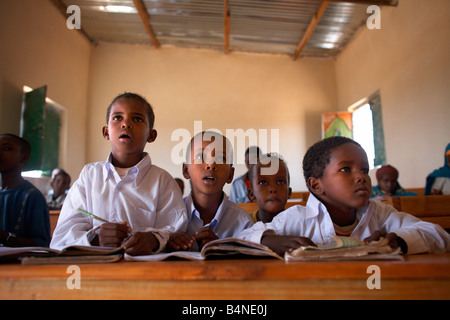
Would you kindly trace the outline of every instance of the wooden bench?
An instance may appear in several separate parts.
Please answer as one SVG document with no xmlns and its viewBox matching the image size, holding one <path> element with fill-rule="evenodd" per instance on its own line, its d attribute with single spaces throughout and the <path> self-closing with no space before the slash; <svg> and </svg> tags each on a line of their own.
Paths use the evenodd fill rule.
<svg viewBox="0 0 450 320">
<path fill-rule="evenodd" d="M 409 213 L 425 221 L 426 221 L 441 225 L 445 229 L 450 229 L 450 195 L 436 195 L 434 196 L 430 195 L 428 196 L 395 197 L 392 198 L 393 206 L 398 210 L 404 212 Z"/>
<path fill-rule="evenodd" d="M 308 198 L 310 193 L 309 191 L 293 191 L 291 195 L 290 200 L 301 201 L 307 201 Z"/>
<path fill-rule="evenodd" d="M 50 210 L 49 213 L 50 218 L 51 236 L 52 236 L 57 224 L 60 212 L 60 210 Z"/>
<path fill-rule="evenodd" d="M 413 192 L 420 196 L 423 196 L 425 191 L 425 188 L 405 188 L 405 190 L 409 192 Z"/>
<path fill-rule="evenodd" d="M 244 209 L 244 210 L 249 213 L 258 210 L 258 208 L 257 203 L 238 203 L 237 205 Z M 286 209 L 292 206 L 296 205 L 300 205 L 304 206 L 306 205 L 306 201 L 294 201 L 290 202 L 287 202 L 286 207 Z"/>
</svg>

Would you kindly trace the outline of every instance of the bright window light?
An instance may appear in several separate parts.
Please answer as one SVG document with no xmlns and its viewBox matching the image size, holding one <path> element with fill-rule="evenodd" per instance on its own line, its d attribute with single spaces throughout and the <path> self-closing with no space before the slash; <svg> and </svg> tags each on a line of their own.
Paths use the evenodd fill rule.
<svg viewBox="0 0 450 320">
<path fill-rule="evenodd" d="M 352 116 L 353 126 L 353 139 L 359 143 L 367 153 L 370 169 L 374 168 L 375 151 L 374 146 L 373 127 L 372 116 L 372 112 L 369 104 L 365 104 L 354 111 Z"/>
<path fill-rule="evenodd" d="M 35 170 L 33 171 L 28 171 L 22 172 L 22 176 L 28 178 L 41 178 L 42 176 L 42 171 L 40 170 Z"/>
<path fill-rule="evenodd" d="M 135 7 L 130 6 L 112 5 L 109 5 L 105 6 L 100 6 L 99 8 L 101 11 L 117 13 L 137 13 L 137 11 Z"/>
</svg>

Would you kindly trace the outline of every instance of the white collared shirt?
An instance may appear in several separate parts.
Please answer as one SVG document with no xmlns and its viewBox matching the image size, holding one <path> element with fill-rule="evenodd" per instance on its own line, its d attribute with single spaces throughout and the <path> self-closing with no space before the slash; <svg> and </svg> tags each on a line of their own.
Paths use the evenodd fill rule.
<svg viewBox="0 0 450 320">
<path fill-rule="evenodd" d="M 223 195 L 223 199 L 213 219 L 209 224 L 212 230 L 217 236 L 220 239 L 231 237 L 237 237 L 243 230 L 252 226 L 254 222 L 248 213 L 243 209 L 229 200 L 225 192 Z M 192 193 L 188 196 L 184 198 L 188 215 L 188 221 L 189 221 L 186 232 L 191 235 L 193 235 L 206 225 L 201 218 L 199 213 L 195 207 L 192 197 Z M 198 251 L 198 247 L 196 242 L 191 250 Z"/>
<path fill-rule="evenodd" d="M 363 240 L 378 230 L 388 233 L 393 232 L 408 244 L 408 254 L 427 252 L 433 252 L 437 253 L 450 251 L 450 235 L 438 225 L 423 221 L 418 218 L 403 212 L 398 212 L 395 208 L 380 202 L 369 200 L 368 205 L 357 211 L 358 224 L 349 237 Z M 238 237 L 259 243 L 263 234 L 289 235 L 307 237 L 317 244 L 328 243 L 333 240 L 328 235 L 336 235 L 332 220 L 326 208 L 312 193 L 308 199 L 306 206 L 295 205 L 280 213 L 269 223 L 258 222 L 248 229 L 243 231 Z"/>
<path fill-rule="evenodd" d="M 78 208 L 114 223 L 126 221 L 131 228 L 133 233 L 138 232 L 152 231 L 158 239 L 160 244 L 159 251 L 165 247 L 170 232 L 174 232 L 185 229 L 187 225 L 187 217 L 186 210 L 179 187 L 168 172 L 152 164 L 150 156 L 146 152 L 144 158 L 137 164 L 129 169 L 126 175 L 121 179 L 117 171 L 111 162 L 111 154 L 106 161 L 87 164 L 83 169 L 78 179 L 70 189 L 61 211 L 57 226 L 54 232 L 50 247 L 58 249 L 73 245 L 89 245 L 95 234 L 94 232 L 102 222 L 96 220 L 79 213 Z"/>
</svg>

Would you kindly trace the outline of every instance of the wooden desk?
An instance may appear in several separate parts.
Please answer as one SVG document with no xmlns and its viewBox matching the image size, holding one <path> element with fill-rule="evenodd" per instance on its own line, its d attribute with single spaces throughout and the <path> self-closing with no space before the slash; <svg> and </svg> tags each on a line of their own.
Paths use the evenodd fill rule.
<svg viewBox="0 0 450 320">
<path fill-rule="evenodd" d="M 66 285 L 69 276 L 66 265 L 23 266 L 18 264 L 0 264 L 0 299 L 175 299 L 179 300 L 214 299 L 360 299 L 450 299 L 450 254 L 427 254 L 407 256 L 405 261 L 362 261 L 340 262 L 297 262 L 287 263 L 283 261 L 268 259 L 242 260 L 217 260 L 197 262 L 191 261 L 139 262 L 122 262 L 107 264 L 80 264 L 81 274 L 81 289 L 69 290 Z M 366 273 L 369 265 L 378 265 L 381 273 L 381 289 L 368 289 L 366 283 L 371 273 Z"/>
</svg>

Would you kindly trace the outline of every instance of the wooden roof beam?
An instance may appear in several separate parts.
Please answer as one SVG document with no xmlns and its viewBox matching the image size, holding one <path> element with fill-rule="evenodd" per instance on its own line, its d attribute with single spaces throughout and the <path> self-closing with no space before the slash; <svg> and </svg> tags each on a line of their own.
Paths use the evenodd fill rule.
<svg viewBox="0 0 450 320">
<path fill-rule="evenodd" d="M 331 2 L 348 2 L 358 4 L 376 5 L 381 6 L 398 6 L 398 0 L 328 0 Z"/>
<path fill-rule="evenodd" d="M 228 0 L 225 0 L 224 5 L 224 50 L 225 54 L 228 54 L 229 52 L 229 46 L 230 26 L 230 12 L 228 6 Z"/>
<path fill-rule="evenodd" d="M 147 32 L 148 33 L 155 48 L 160 48 L 160 45 L 154 33 L 150 24 L 150 17 L 145 6 L 145 5 L 142 0 L 133 0 L 135 6 Z"/>
<path fill-rule="evenodd" d="M 307 29 L 299 43 L 293 57 L 294 60 L 296 60 L 312 35 L 320 20 L 328 5 L 329 1 L 322 1 L 318 9 L 312 18 L 307 28 Z"/>
</svg>

